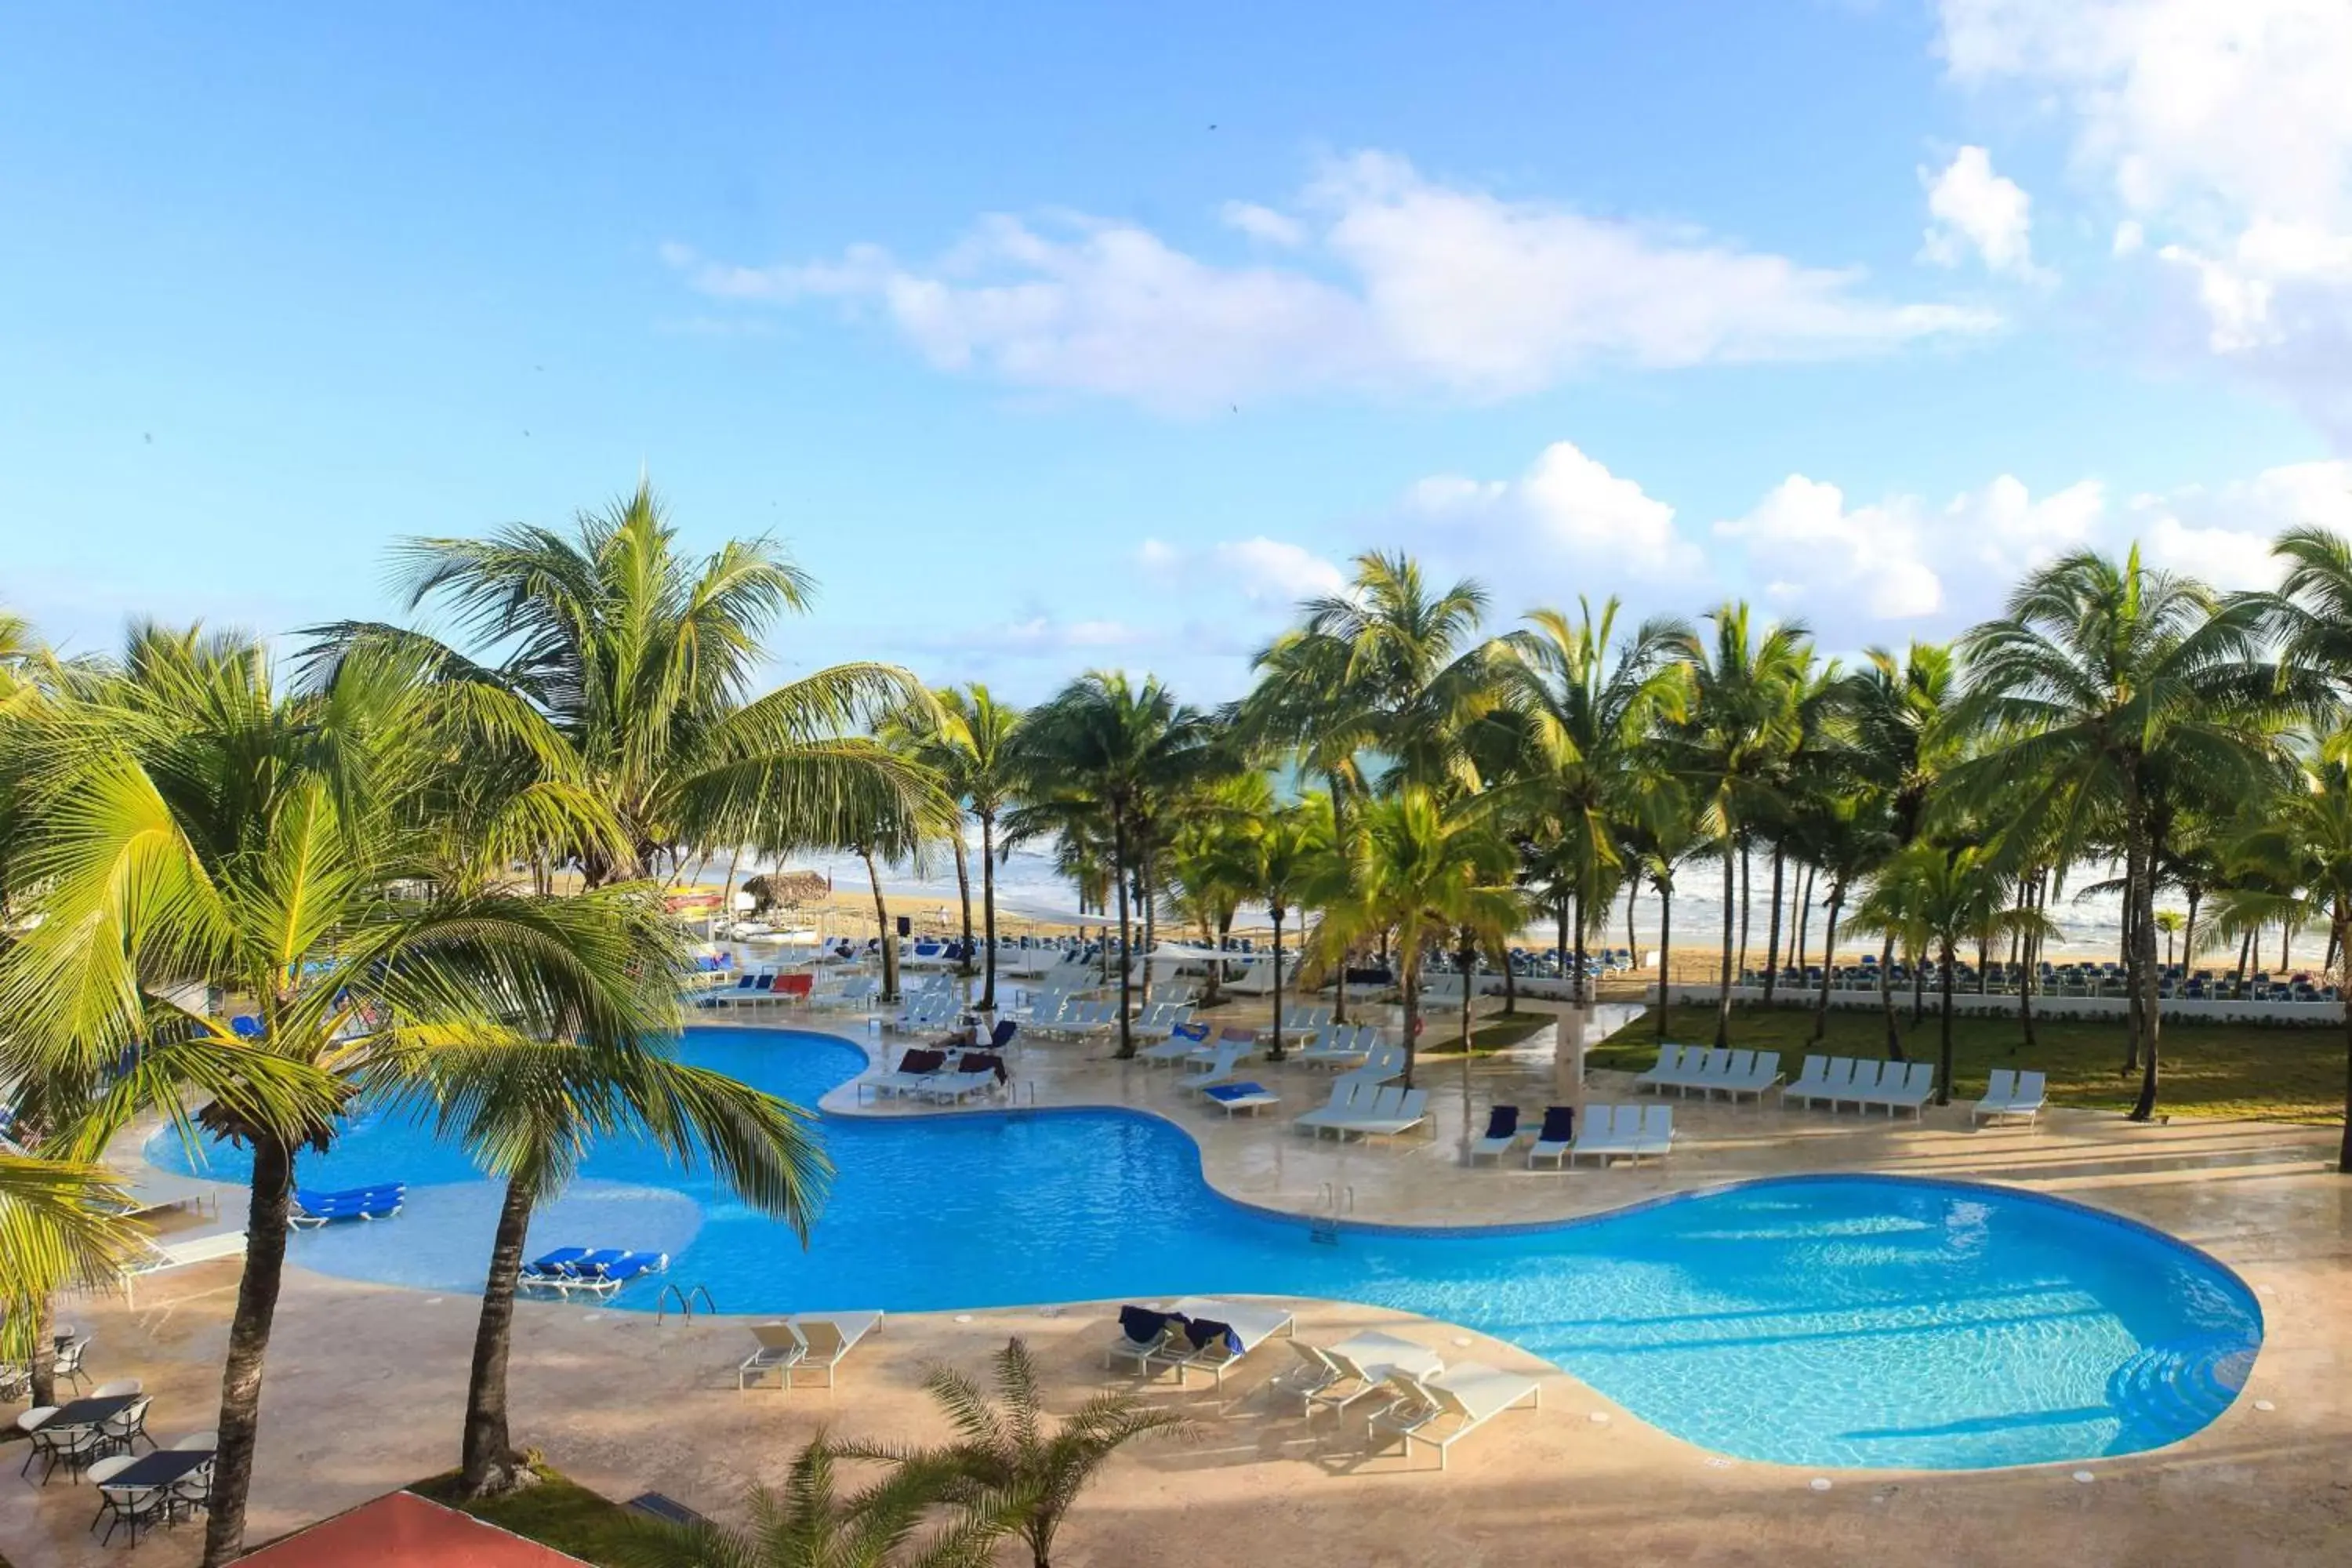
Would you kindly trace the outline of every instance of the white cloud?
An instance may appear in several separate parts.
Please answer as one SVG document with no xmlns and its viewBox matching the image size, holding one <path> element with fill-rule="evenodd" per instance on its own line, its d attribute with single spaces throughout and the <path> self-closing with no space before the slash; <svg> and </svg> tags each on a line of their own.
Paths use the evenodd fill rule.
<svg viewBox="0 0 2352 1568">
<path fill-rule="evenodd" d="M 1369 152 L 1327 164 L 1289 213 L 1238 202 L 1223 210 L 1226 225 L 1297 256 L 1280 264 L 1228 264 L 1192 256 L 1134 224 L 1067 215 L 1034 222 L 994 215 L 929 266 L 906 264 L 877 246 L 853 246 L 835 259 L 752 268 L 712 260 L 681 245 L 664 246 L 663 258 L 701 292 L 735 300 L 832 299 L 855 314 L 877 310 L 936 365 L 1024 385 L 1098 393 L 1168 409 L 1200 410 L 1247 397 L 1334 389 L 1491 398 L 1538 391 L 1594 364 L 1660 368 L 1878 353 L 1920 337 L 1986 331 L 1999 324 L 1990 313 L 1938 303 L 1894 303 L 1868 297 L 1856 270 L 1813 268 L 1678 227 L 1586 215 L 1555 203 L 1511 199 L 1426 180 L 1402 159 Z"/>
<path fill-rule="evenodd" d="M 1755 574 L 1802 573 L 1799 575 L 1768 575 L 1777 595 L 1801 608 L 1818 601 L 1833 610 L 1857 597 L 1874 619 L 1907 619 L 1931 615 L 1944 605 L 1944 591 L 1939 576 L 1922 556 L 1923 538 L 1916 503 L 1904 499 L 1849 509 L 1840 487 L 1792 474 L 1743 517 L 1716 523 L 1716 536 L 1741 542 Z"/>
<path fill-rule="evenodd" d="M 2036 280 L 2045 276 L 2031 257 L 2031 198 L 2017 183 L 1994 172 L 1986 148 L 1964 145 L 1939 174 L 1919 169 L 1932 221 L 1924 237 L 1922 258 L 1947 267 L 1957 267 L 1973 251 L 1991 272 Z"/>
<path fill-rule="evenodd" d="M 2352 353 L 2352 6 L 2342 0 L 1941 0 L 1943 50 L 1954 78 L 1978 86 L 2017 85 L 2071 117 L 2077 167 L 2106 186 L 2125 215 L 2114 248 L 2127 255 L 2151 236 L 2182 285 L 2180 299 L 2203 320 L 2210 352 L 2297 401 L 2343 441 L 2352 442 L 2352 399 L 2340 368 Z"/>
<path fill-rule="evenodd" d="M 1234 589 L 1253 604 L 1290 605 L 1303 599 L 1343 592 L 1349 579 L 1338 565 L 1302 546 L 1258 535 L 1246 540 L 1217 542 L 1204 547 L 1186 547 L 1148 538 L 1138 550 L 1138 559 L 1147 571 L 1165 581 L 1215 584 Z"/>
<path fill-rule="evenodd" d="M 1141 647 L 1153 641 L 1152 634 L 1120 621 L 1106 619 L 1064 621 L 1041 614 L 1016 619 L 972 626 L 937 636 L 928 646 L 1002 655 L 1050 656 Z"/>
<path fill-rule="evenodd" d="M 1547 447 L 1526 473 L 1514 480 L 1481 480 L 1455 475 L 1433 476 L 1416 482 L 1405 495 L 1400 517 L 1414 544 L 1475 568 L 1510 572 L 1570 563 L 1601 576 L 1687 580 L 1703 570 L 1697 551 L 1676 531 L 1674 507 L 1646 494 L 1636 481 L 1617 475 L 1566 440 Z"/>
<path fill-rule="evenodd" d="M 2247 479 L 2215 487 L 2191 487 L 2163 495 L 2141 495 L 2130 502 L 2128 521 L 2132 532 L 2143 540 L 2147 558 L 2168 567 L 2193 574 L 2220 587 L 2234 589 L 2274 586 L 2280 574 L 2269 549 L 2277 533 L 2292 526 L 2319 526 L 2352 534 L 2352 462 L 2320 461 L 2273 468 Z"/>
</svg>

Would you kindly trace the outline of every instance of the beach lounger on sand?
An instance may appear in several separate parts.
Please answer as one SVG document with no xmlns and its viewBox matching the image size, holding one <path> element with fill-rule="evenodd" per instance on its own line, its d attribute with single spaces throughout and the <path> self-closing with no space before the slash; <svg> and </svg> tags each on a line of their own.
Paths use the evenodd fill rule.
<svg viewBox="0 0 2352 1568">
<path fill-rule="evenodd" d="M 1540 1384 L 1534 1379 L 1475 1363 L 1465 1363 L 1426 1379 L 1402 1373 L 1391 1373 L 1387 1383 L 1398 1396 L 1394 1403 L 1370 1417 L 1367 1427 L 1377 1446 L 1383 1431 L 1404 1440 L 1408 1454 L 1415 1442 L 1435 1448 L 1444 1470 L 1451 1445 L 1497 1415 L 1524 1404 L 1535 1408 L 1540 1405 Z"/>
<path fill-rule="evenodd" d="M 771 1370 L 778 1374 L 777 1387 L 789 1391 L 798 1372 L 823 1370 L 825 1387 L 835 1386 L 835 1369 L 865 1337 L 878 1331 L 886 1314 L 877 1310 L 824 1314 L 796 1314 L 782 1321 L 751 1326 L 761 1348 L 739 1367 L 739 1390 L 764 1382 Z"/>
<path fill-rule="evenodd" d="M 246 1232 L 240 1230 L 190 1237 L 167 1243 L 149 1240 L 146 1251 L 123 1263 L 118 1273 L 127 1307 L 134 1305 L 135 1284 L 140 1279 L 205 1262 L 243 1257 L 247 1247 Z"/>
<path fill-rule="evenodd" d="M 1139 1375 L 1148 1375 L 1153 1363 L 1174 1364 L 1189 1352 L 1189 1342 L 1184 1340 L 1182 1321 L 1172 1313 L 1131 1304 L 1121 1307 L 1118 1313 L 1119 1336 L 1105 1352 L 1106 1368 L 1118 1362 L 1132 1362 Z"/>
<path fill-rule="evenodd" d="M 1190 1352 L 1176 1364 L 1181 1385 L 1192 1369 L 1207 1372 L 1219 1385 L 1225 1373 L 1268 1339 L 1295 1332 L 1293 1315 L 1283 1310 L 1215 1299 L 1187 1297 L 1176 1302 L 1169 1310 L 1185 1322 Z"/>
</svg>

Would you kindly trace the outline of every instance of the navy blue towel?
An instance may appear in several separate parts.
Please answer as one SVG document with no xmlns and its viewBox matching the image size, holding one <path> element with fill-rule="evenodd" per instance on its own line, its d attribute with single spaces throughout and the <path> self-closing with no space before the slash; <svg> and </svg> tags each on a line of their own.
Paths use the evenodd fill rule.
<svg viewBox="0 0 2352 1568">
<path fill-rule="evenodd" d="M 1572 1142 L 1575 1110 L 1573 1107 L 1554 1106 L 1547 1109 L 1539 1135 L 1540 1142 L 1556 1143 Z"/>
<path fill-rule="evenodd" d="M 1165 1332 L 1171 1319 L 1169 1314 L 1128 1304 L 1119 1310 L 1119 1321 L 1122 1331 L 1132 1344 L 1155 1344 Z"/>
<path fill-rule="evenodd" d="M 1485 1136 L 1490 1139 L 1508 1139 L 1516 1136 L 1518 1123 L 1518 1108 L 1511 1105 L 1497 1105 L 1490 1108 L 1490 1117 Z"/>
</svg>

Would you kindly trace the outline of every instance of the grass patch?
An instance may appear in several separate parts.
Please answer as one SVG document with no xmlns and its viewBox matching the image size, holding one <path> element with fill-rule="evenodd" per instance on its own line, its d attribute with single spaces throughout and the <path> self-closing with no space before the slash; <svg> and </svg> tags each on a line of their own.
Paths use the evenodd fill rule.
<svg viewBox="0 0 2352 1568">
<path fill-rule="evenodd" d="M 2340 1124 L 2344 1114 L 2347 1048 L 2342 1030 L 2173 1022 L 2164 1026 L 2159 1113 L 2225 1119 L 2254 1119 L 2315 1124 Z M 1954 1018 L 1955 1100 L 1979 1098 L 1992 1068 L 2027 1067 L 2046 1071 L 2052 1104 L 2128 1110 L 2137 1096 L 2138 1076 L 2121 1072 L 2126 1031 L 2119 1022 L 2036 1019 L 2037 1044 L 2028 1047 L 2015 1017 L 1960 1017 Z M 1784 1073 L 1794 1078 L 1805 1054 L 1875 1058 L 1885 1055 L 1884 1025 L 1879 1012 L 1832 1009 L 1824 1041 L 1811 1043 L 1811 1012 L 1735 1006 L 1730 1032 L 1734 1047 L 1780 1051 Z M 1604 1068 L 1639 1070 L 1654 1062 L 1658 1033 L 1655 1016 L 1646 1014 L 1590 1050 L 1589 1064 Z M 1940 1049 L 1939 1024 L 1931 997 L 1927 1017 L 1913 1026 L 1906 1000 L 1898 999 L 1898 1023 L 1906 1057 L 1935 1061 Z M 1712 1043 L 1716 1025 L 1713 1007 L 1679 1005 L 1669 1010 L 1664 1037 L 1675 1043 Z"/>
<path fill-rule="evenodd" d="M 456 1470 L 413 1484 L 408 1490 L 501 1529 L 604 1568 L 626 1568 L 622 1550 L 640 1529 L 640 1515 L 543 1466 L 533 1466 L 540 1483 L 488 1501 L 467 1501 L 459 1497 Z"/>
</svg>

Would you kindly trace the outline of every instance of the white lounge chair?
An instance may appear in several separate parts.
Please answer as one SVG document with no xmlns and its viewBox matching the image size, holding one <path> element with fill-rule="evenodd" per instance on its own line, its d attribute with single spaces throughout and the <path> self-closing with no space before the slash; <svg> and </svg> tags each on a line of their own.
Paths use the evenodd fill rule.
<svg viewBox="0 0 2352 1568">
<path fill-rule="evenodd" d="M 757 1325 L 753 1331 L 785 1329 L 798 1347 L 799 1353 L 779 1361 L 780 1386 L 788 1391 L 798 1371 L 822 1369 L 825 1386 L 834 1387 L 837 1365 L 867 1336 L 878 1331 L 886 1315 L 879 1310 L 822 1314 L 795 1314 L 779 1323 Z M 770 1341 L 762 1337 L 762 1354 Z"/>
<path fill-rule="evenodd" d="M 247 1247 L 246 1232 L 241 1230 L 207 1235 L 168 1243 L 149 1240 L 148 1250 L 121 1266 L 118 1278 L 124 1293 L 126 1308 L 135 1306 L 135 1282 L 150 1276 L 203 1263 L 243 1257 Z"/>
<path fill-rule="evenodd" d="M 1972 1122 L 2022 1115 L 2032 1126 L 2046 1104 L 2046 1074 L 2029 1070 L 1992 1069 L 1987 1095 L 1972 1108 Z"/>
<path fill-rule="evenodd" d="M 1528 1164 L 1532 1170 L 1540 1161 L 1550 1160 L 1557 1168 L 1564 1169 L 1567 1156 L 1574 1145 L 1572 1124 L 1580 1114 L 1571 1108 L 1556 1106 L 1548 1108 L 1542 1123 L 1537 1130 L 1529 1150 Z"/>
<path fill-rule="evenodd" d="M 1277 1335 L 1295 1336 L 1295 1320 L 1287 1310 L 1215 1299 L 1187 1297 L 1177 1301 L 1169 1310 L 1196 1326 L 1205 1322 L 1223 1322 L 1231 1331 L 1231 1339 L 1216 1338 L 1204 1344 L 1194 1342 L 1190 1352 L 1176 1364 L 1181 1386 L 1191 1370 L 1206 1371 L 1220 1386 L 1224 1373 L 1262 1343 Z"/>
<path fill-rule="evenodd" d="M 1378 1104 L 1364 1117 L 1352 1121 L 1341 1129 L 1341 1137 L 1350 1131 L 1364 1137 L 1399 1137 L 1428 1123 L 1427 1103 L 1428 1090 L 1418 1089 L 1402 1090 L 1397 1102 L 1384 1109 Z M 1391 1091 L 1385 1087 L 1381 1092 L 1384 1096 Z"/>
<path fill-rule="evenodd" d="M 1534 1408 L 1540 1406 L 1540 1384 L 1537 1380 L 1475 1363 L 1465 1363 L 1428 1378 L 1416 1378 L 1405 1373 L 1391 1373 L 1387 1384 L 1398 1395 L 1396 1402 L 1370 1417 L 1367 1433 L 1376 1440 L 1383 1429 L 1403 1439 L 1408 1452 L 1416 1441 L 1436 1449 L 1444 1470 L 1451 1445 L 1494 1416 L 1524 1403 Z"/>
<path fill-rule="evenodd" d="M 1377 1092 L 1377 1087 L 1350 1075 L 1344 1075 L 1334 1082 L 1327 1103 L 1295 1119 L 1294 1126 L 1318 1135 L 1323 1128 L 1341 1125 L 1362 1100 L 1369 1109 L 1369 1101 Z"/>
<path fill-rule="evenodd" d="M 1828 1103 L 1834 1110 L 1838 1096 L 1851 1087 L 1856 1069 L 1861 1064 L 1853 1058 L 1830 1058 L 1824 1064 L 1822 1072 L 1818 1079 L 1793 1086 L 1783 1097 L 1784 1105 L 1792 1099 L 1807 1107 Z"/>
<path fill-rule="evenodd" d="M 1887 1063 L 1887 1068 L 1901 1068 L 1900 1072 L 1890 1070 L 1883 1071 L 1878 1086 L 1864 1106 L 1884 1106 L 1891 1119 L 1898 1109 L 1910 1109 L 1916 1117 L 1924 1118 L 1924 1109 L 1935 1093 L 1936 1065 L 1930 1062 L 1915 1062 L 1905 1064 Z"/>
<path fill-rule="evenodd" d="M 1492 1157 L 1498 1161 L 1514 1148 L 1533 1131 L 1518 1121 L 1518 1107 L 1497 1104 L 1490 1108 L 1487 1130 L 1472 1142 L 1468 1154 L 1468 1162 L 1475 1164 L 1480 1158 Z"/>
</svg>

